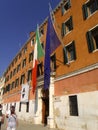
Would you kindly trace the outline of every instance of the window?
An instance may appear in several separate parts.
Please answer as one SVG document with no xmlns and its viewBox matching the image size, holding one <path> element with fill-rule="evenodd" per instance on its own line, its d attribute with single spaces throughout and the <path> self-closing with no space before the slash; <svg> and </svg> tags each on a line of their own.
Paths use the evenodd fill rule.
<svg viewBox="0 0 98 130">
<path fill-rule="evenodd" d="M 64 47 L 63 51 L 64 55 L 64 64 L 70 63 L 71 61 L 76 60 L 76 56 L 75 45 L 74 41 L 72 42 L 68 45 Z"/>
<path fill-rule="evenodd" d="M 31 46 L 34 45 L 35 41 L 33 38 L 31 41 Z"/>
<path fill-rule="evenodd" d="M 24 49 L 24 55 L 27 51 L 27 46 L 25 46 Z"/>
<path fill-rule="evenodd" d="M 20 63 L 17 67 L 17 73 L 20 69 L 21 67 L 21 65 Z"/>
<path fill-rule="evenodd" d="M 41 45 L 43 50 L 44 50 L 44 43 L 42 41 Z"/>
<path fill-rule="evenodd" d="M 63 5 L 61 9 L 62 13 L 63 16 L 65 12 L 71 7 L 71 3 L 70 0 L 67 0 L 65 4 Z"/>
<path fill-rule="evenodd" d="M 26 59 L 24 59 L 22 64 L 22 68 L 26 66 Z"/>
<path fill-rule="evenodd" d="M 29 102 L 26 103 L 27 109 L 26 107 L 26 112 L 29 112 Z"/>
<path fill-rule="evenodd" d="M 62 37 L 72 30 L 73 28 L 72 15 L 66 22 L 62 23 Z"/>
<path fill-rule="evenodd" d="M 51 65 L 51 70 L 52 72 L 56 70 L 56 54 L 53 54 L 51 57 L 51 62 L 50 67 Z"/>
<path fill-rule="evenodd" d="M 19 60 L 21 58 L 22 54 L 20 51 L 19 56 Z"/>
<path fill-rule="evenodd" d="M 43 73 L 43 68 L 42 70 L 43 64 L 42 62 L 38 64 L 37 69 L 37 76 L 41 76 Z"/>
<path fill-rule="evenodd" d="M 25 74 L 21 76 L 21 79 L 20 84 L 24 84 L 25 80 Z"/>
<path fill-rule="evenodd" d="M 20 78 L 16 79 L 15 83 L 15 87 L 18 87 L 19 83 L 19 79 Z"/>
<path fill-rule="evenodd" d="M 90 53 L 93 52 L 93 51 L 98 49 L 98 25 L 97 27 L 90 31 L 88 31 L 86 35 L 87 37 L 88 49 Z"/>
<path fill-rule="evenodd" d="M 21 112 L 21 101 L 19 104 L 19 112 Z"/>
<path fill-rule="evenodd" d="M 15 82 L 13 80 L 11 89 L 15 88 Z"/>
<path fill-rule="evenodd" d="M 83 8 L 83 13 L 84 19 L 85 19 L 92 14 L 97 10 L 98 10 L 98 0 L 89 0 L 88 2 L 84 4 L 82 8 Z"/>
<path fill-rule="evenodd" d="M 42 27 L 39 31 L 39 35 L 40 37 L 44 35 L 44 29 Z"/>
<path fill-rule="evenodd" d="M 7 77 L 7 81 L 9 81 L 9 74 Z"/>
<path fill-rule="evenodd" d="M 6 92 L 6 88 L 4 86 L 3 91 L 3 96 Z"/>
<path fill-rule="evenodd" d="M 16 73 L 16 67 L 13 71 L 13 77 Z"/>
<path fill-rule="evenodd" d="M 32 76 L 32 70 L 29 70 L 28 73 L 28 79 L 26 80 L 30 81 Z"/>
<path fill-rule="evenodd" d="M 6 92 L 9 91 L 10 91 L 10 85 L 9 83 L 6 87 Z"/>
<path fill-rule="evenodd" d="M 15 59 L 15 64 L 17 61 L 17 56 Z"/>
<path fill-rule="evenodd" d="M 78 109 L 77 100 L 77 96 L 75 95 L 73 96 L 69 96 L 69 105 L 70 115 L 73 116 L 78 116 Z"/>
<path fill-rule="evenodd" d="M 12 70 L 10 73 L 10 80 L 12 77 Z"/>
<path fill-rule="evenodd" d="M 29 64 L 32 60 L 33 62 L 33 53 L 32 51 L 29 55 Z"/>
<path fill-rule="evenodd" d="M 12 63 L 12 68 L 14 65 L 14 60 Z"/>
</svg>

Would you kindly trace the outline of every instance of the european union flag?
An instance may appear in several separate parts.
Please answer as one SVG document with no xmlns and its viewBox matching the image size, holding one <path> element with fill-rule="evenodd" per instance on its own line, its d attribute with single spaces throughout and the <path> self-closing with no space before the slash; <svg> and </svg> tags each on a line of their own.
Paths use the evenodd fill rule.
<svg viewBox="0 0 98 130">
<path fill-rule="evenodd" d="M 55 31 L 52 21 L 50 16 L 49 15 L 48 22 L 47 30 L 46 41 L 45 55 L 44 68 L 44 89 L 45 89 L 49 88 L 50 82 L 50 54 L 54 52 L 52 51 L 56 51 L 55 50 L 61 43 Z"/>
</svg>

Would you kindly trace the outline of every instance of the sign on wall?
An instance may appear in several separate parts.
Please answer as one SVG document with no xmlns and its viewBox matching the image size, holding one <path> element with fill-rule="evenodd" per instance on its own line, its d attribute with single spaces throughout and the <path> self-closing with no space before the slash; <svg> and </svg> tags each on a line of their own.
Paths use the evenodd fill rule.
<svg viewBox="0 0 98 130">
<path fill-rule="evenodd" d="M 26 84 L 22 84 L 21 97 L 21 102 L 28 102 L 29 98 L 29 86 L 26 82 Z"/>
</svg>

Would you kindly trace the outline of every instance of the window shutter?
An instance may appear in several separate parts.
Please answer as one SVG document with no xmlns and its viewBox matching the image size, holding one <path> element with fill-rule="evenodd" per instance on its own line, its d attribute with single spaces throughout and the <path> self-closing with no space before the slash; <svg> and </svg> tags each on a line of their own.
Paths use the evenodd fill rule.
<svg viewBox="0 0 98 130">
<path fill-rule="evenodd" d="M 89 31 L 88 33 L 87 31 L 86 38 L 87 36 L 88 49 L 90 53 L 94 50 L 94 46 L 92 36 L 91 31 Z"/>
<path fill-rule="evenodd" d="M 98 0 L 96 0 L 96 5 L 98 11 Z"/>
<path fill-rule="evenodd" d="M 70 16 L 70 30 L 74 29 L 73 28 L 73 25 L 72 16 Z"/>
<path fill-rule="evenodd" d="M 68 8 L 72 7 L 71 6 L 71 4 L 70 0 L 68 0 Z"/>
<path fill-rule="evenodd" d="M 75 41 L 72 42 L 73 50 L 73 55 L 75 61 L 76 59 L 76 52 L 75 45 Z"/>
<path fill-rule="evenodd" d="M 8 91 L 10 91 L 10 84 L 8 84 Z"/>
<path fill-rule="evenodd" d="M 65 48 L 64 46 L 63 51 L 64 63 L 64 64 L 68 63 L 67 53 L 66 46 Z"/>
<path fill-rule="evenodd" d="M 88 17 L 87 6 L 85 3 L 82 7 L 83 15 L 84 20 Z"/>
<path fill-rule="evenodd" d="M 63 5 L 62 7 L 61 10 L 62 15 L 64 15 L 65 10 Z"/>
<path fill-rule="evenodd" d="M 54 64 L 54 68 L 56 71 L 56 55 L 55 53 L 52 57 L 51 55 L 51 60 Z"/>
<path fill-rule="evenodd" d="M 63 38 L 66 33 L 65 27 L 65 23 L 62 23 L 62 27 L 61 34 Z"/>
</svg>

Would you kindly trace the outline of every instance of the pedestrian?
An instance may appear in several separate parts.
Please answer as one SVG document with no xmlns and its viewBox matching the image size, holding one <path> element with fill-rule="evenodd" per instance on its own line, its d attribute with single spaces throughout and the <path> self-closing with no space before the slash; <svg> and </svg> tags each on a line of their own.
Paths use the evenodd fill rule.
<svg viewBox="0 0 98 130">
<path fill-rule="evenodd" d="M 1 130 L 1 126 L 4 122 L 4 117 L 5 117 L 3 113 L 2 112 L 2 105 L 0 103 L 0 130 Z"/>
<path fill-rule="evenodd" d="M 6 116 L 7 118 L 7 130 L 16 130 L 16 128 L 18 124 L 17 116 L 15 112 L 15 106 L 11 106 L 10 110 L 10 114 Z"/>
</svg>

